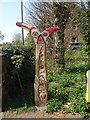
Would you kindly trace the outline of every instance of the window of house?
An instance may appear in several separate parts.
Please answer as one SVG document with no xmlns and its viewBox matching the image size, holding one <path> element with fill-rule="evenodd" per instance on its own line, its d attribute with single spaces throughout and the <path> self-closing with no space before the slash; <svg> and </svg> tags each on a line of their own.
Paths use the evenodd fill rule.
<svg viewBox="0 0 90 120">
<path fill-rule="evenodd" d="M 75 25 L 73 25 L 73 29 L 76 30 L 77 30 L 77 26 Z"/>
<path fill-rule="evenodd" d="M 77 40 L 77 37 L 72 37 L 72 38 L 71 42 L 75 43 L 79 42 Z"/>
</svg>

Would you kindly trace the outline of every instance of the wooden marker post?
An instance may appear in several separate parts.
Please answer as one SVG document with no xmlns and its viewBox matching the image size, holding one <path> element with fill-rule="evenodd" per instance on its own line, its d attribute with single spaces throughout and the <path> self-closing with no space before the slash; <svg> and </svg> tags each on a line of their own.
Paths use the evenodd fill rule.
<svg viewBox="0 0 90 120">
<path fill-rule="evenodd" d="M 89 102 L 90 102 L 90 70 L 88 70 L 86 74 L 87 78 L 87 86 L 86 97 L 86 101 Z"/>
<path fill-rule="evenodd" d="M 58 30 L 60 30 L 60 28 L 56 27 L 49 28 L 40 33 L 36 28 L 37 27 L 30 26 L 26 24 L 21 22 L 17 22 L 16 25 L 20 27 L 24 27 L 24 28 L 28 29 L 29 32 L 31 36 L 32 36 L 36 46 L 36 73 L 34 87 L 34 95 L 35 105 L 38 107 L 45 106 L 47 102 L 48 96 L 48 84 L 46 72 L 46 41 L 47 37 L 53 33 L 54 32 Z"/>
</svg>

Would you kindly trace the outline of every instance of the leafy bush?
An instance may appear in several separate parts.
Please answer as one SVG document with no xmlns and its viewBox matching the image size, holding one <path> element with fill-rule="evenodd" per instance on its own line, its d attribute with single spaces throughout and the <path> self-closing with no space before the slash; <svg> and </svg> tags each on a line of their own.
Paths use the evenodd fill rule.
<svg viewBox="0 0 90 120">
<path fill-rule="evenodd" d="M 10 44 L 4 44 L 1 49 L 2 53 L 6 55 L 7 61 L 7 72 L 9 80 L 9 93 L 7 102 L 9 105 L 9 107 L 11 107 L 15 105 L 16 107 L 16 104 L 21 104 L 21 105 L 29 99 L 29 101 L 33 102 L 34 101 L 33 90 L 35 88 L 33 88 L 35 72 L 34 57 L 34 53 L 32 48 L 27 46 L 18 46 Z M 31 92 L 32 94 L 29 93 Z M 21 99 L 20 97 L 21 95 Z M 10 102 L 9 100 L 10 98 Z"/>
<path fill-rule="evenodd" d="M 60 85 L 56 85 L 54 86 L 49 86 L 49 98 L 55 98 L 59 100 L 60 102 L 61 100 L 63 104 L 65 100 L 66 102 L 68 98 L 68 93 L 66 91 L 63 87 L 60 87 Z"/>
<path fill-rule="evenodd" d="M 60 110 L 61 111 L 75 113 L 79 113 L 83 118 L 87 118 L 90 116 L 88 116 L 90 112 L 90 103 L 87 103 L 85 99 L 86 91 L 86 72 L 88 69 L 88 60 L 86 54 L 83 50 L 84 49 L 79 49 L 81 50 L 66 51 L 66 52 L 65 56 L 67 61 L 66 62 L 66 67 L 64 71 L 62 73 L 61 71 L 59 72 L 48 70 L 50 72 L 48 72 L 49 90 L 49 99 L 47 105 L 47 112 L 52 112 Z M 61 105 L 61 107 L 57 107 L 57 105 Z M 68 107 L 65 107 L 66 106 Z"/>
<path fill-rule="evenodd" d="M 46 112 L 50 113 L 48 112 L 55 112 L 62 109 L 63 105 L 58 99 L 51 99 L 48 103 L 46 111 Z"/>
<path fill-rule="evenodd" d="M 71 104 L 70 105 L 71 111 L 76 113 L 80 113 L 80 115 L 84 118 L 88 118 L 89 116 L 87 112 L 88 109 L 89 111 L 90 107 L 89 108 L 90 104 L 86 103 L 85 97 L 81 96 L 83 97 L 79 96 L 78 97 L 78 98 L 72 100 Z"/>
</svg>

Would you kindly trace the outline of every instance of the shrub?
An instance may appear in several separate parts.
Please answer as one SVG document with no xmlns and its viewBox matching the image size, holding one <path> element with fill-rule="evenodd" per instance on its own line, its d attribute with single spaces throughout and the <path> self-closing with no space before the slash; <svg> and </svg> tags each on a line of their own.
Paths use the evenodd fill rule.
<svg viewBox="0 0 90 120">
<path fill-rule="evenodd" d="M 29 99 L 29 102 L 31 98 L 32 100 L 31 99 L 32 103 L 34 101 L 33 98 L 34 100 L 33 92 L 33 88 L 35 72 L 34 57 L 33 49 L 31 47 L 25 46 L 17 46 L 10 44 L 4 44 L 2 47 L 1 52 L 2 50 L 2 54 L 5 54 L 7 59 L 7 70 L 9 81 L 9 99 L 11 99 L 9 104 L 10 106 L 12 101 L 12 106 L 14 106 L 15 102 L 18 101 L 18 103 L 22 104 L 23 101 L 24 103 L 24 97 L 26 102 L 26 99 Z M 23 97 L 21 98 L 20 98 L 20 94 Z M 21 101 L 16 99 L 18 99 L 18 98 L 22 100 Z M 8 99 L 7 102 L 9 102 Z M 31 92 L 32 94 L 29 93 Z M 33 97 L 29 97 L 32 96 L 33 96 Z M 22 93 L 23 91 L 23 95 Z M 28 97 L 25 97 L 26 96 Z"/>
<path fill-rule="evenodd" d="M 47 112 L 57 111 L 59 110 L 64 112 L 78 113 L 80 114 L 82 118 L 87 118 L 89 117 L 90 109 L 90 103 L 87 103 L 85 99 L 86 93 L 86 72 L 88 69 L 88 60 L 86 54 L 83 50 L 84 49 L 79 49 L 81 50 L 67 51 L 66 52 L 65 57 L 67 61 L 66 62 L 66 67 L 64 71 L 62 72 L 57 72 L 50 69 L 48 73 L 49 89 L 49 99 L 47 105 Z M 56 107 L 54 110 L 55 106 L 56 105 L 60 103 L 62 107 L 63 108 L 60 108 Z"/>
<path fill-rule="evenodd" d="M 54 112 L 58 111 L 62 109 L 63 105 L 58 99 L 51 99 L 48 103 L 47 107 L 46 112 L 51 113 L 49 112 Z"/>
</svg>

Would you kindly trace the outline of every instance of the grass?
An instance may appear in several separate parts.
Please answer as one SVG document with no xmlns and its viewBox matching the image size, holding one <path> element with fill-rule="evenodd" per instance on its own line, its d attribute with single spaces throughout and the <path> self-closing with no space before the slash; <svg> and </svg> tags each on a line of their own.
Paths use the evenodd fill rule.
<svg viewBox="0 0 90 120">
<path fill-rule="evenodd" d="M 70 50 L 66 51 L 65 56 L 66 63 L 66 67 L 64 71 L 65 72 L 60 72 L 50 71 L 50 69 L 48 74 L 49 88 L 49 100 L 47 105 L 47 109 L 46 112 L 50 112 L 59 111 L 66 113 L 64 112 L 78 113 L 80 114 L 82 118 L 87 118 L 89 117 L 90 107 L 90 103 L 87 103 L 85 98 L 86 94 L 86 84 L 87 80 L 86 76 L 86 72 L 88 69 L 88 58 L 86 54 L 83 50 L 84 49 L 79 49 L 81 50 Z M 60 107 L 61 105 L 62 107 L 62 108 Z"/>
<path fill-rule="evenodd" d="M 23 106 L 19 108 L 20 107 L 17 108 L 11 109 L 8 111 L 16 112 L 14 113 L 19 114 L 29 112 L 35 112 L 36 110 L 37 109 L 33 106 L 29 106 L 29 108 L 27 104 L 23 105 Z"/>
</svg>

